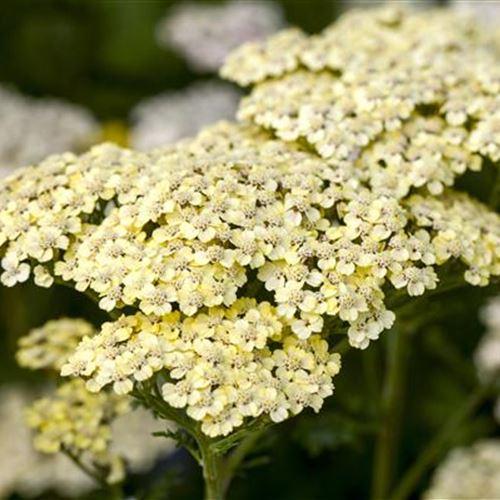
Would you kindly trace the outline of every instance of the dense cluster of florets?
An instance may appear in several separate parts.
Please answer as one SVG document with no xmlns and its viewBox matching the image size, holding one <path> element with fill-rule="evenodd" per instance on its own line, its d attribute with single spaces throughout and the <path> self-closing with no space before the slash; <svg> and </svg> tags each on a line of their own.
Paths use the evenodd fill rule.
<svg viewBox="0 0 500 500">
<path fill-rule="evenodd" d="M 239 116 L 271 130 L 284 141 L 304 141 L 322 157 L 337 166 L 347 163 L 354 166 L 374 192 L 403 197 L 414 187 L 426 186 L 432 194 L 438 194 L 465 170 L 479 168 L 482 156 L 500 161 L 500 72 L 498 66 L 498 46 L 492 42 L 492 32 L 478 25 L 470 18 L 445 10 L 415 12 L 392 8 L 351 11 L 321 34 L 308 37 L 297 29 L 282 32 L 264 42 L 246 44 L 230 56 L 222 70 L 222 75 L 242 85 L 254 85 L 250 95 L 242 100 Z"/>
<path fill-rule="evenodd" d="M 120 481 L 123 477 L 124 467 L 122 459 L 117 455 L 110 452 L 110 446 L 112 434 L 110 424 L 114 419 L 130 410 L 130 404 L 129 399 L 104 392 L 93 394 L 88 392 L 83 381 L 76 379 L 61 385 L 54 396 L 37 400 L 27 411 L 26 416 L 27 423 L 34 432 L 34 445 L 36 449 L 44 453 L 55 453 L 63 451 L 91 470 L 101 471 L 107 470 L 106 479 L 111 483 Z"/>
<path fill-rule="evenodd" d="M 209 436 L 225 435 L 243 423 L 244 419 L 267 415 L 277 423 L 309 406 L 319 411 L 324 399 L 333 393 L 332 377 L 340 370 L 340 356 L 329 353 L 327 342 L 316 334 L 303 341 L 289 332 L 273 307 L 266 302 L 258 304 L 254 299 L 240 299 L 228 308 L 211 308 L 207 314 L 200 314 L 182 320 L 178 311 L 156 318 L 139 313 L 134 316 L 123 316 L 115 322 L 104 324 L 99 335 L 84 339 L 62 370 L 63 375 L 82 376 L 87 379 L 87 388 L 96 392 L 110 383 L 118 394 L 131 392 L 135 382 L 149 379 L 157 370 L 167 370 L 170 381 L 163 384 L 161 389 L 164 400 L 175 408 L 185 408 L 190 417 L 202 423 L 201 429 Z"/>
<path fill-rule="evenodd" d="M 16 493 L 32 498 L 51 491 L 68 498 L 80 498 L 96 488 L 96 482 L 75 465 L 70 458 L 60 453 L 40 453 L 33 449 L 30 429 L 23 425 L 25 408 L 30 405 L 36 396 L 40 397 L 40 390 L 34 391 L 21 386 L 5 385 L 0 392 L 0 466 L 0 497 L 7 498 Z M 160 456 L 171 452 L 174 445 L 172 440 L 153 437 L 152 432 L 166 430 L 163 422 L 154 419 L 150 412 L 137 408 L 120 416 L 110 423 L 112 438 L 110 444 L 110 452 L 123 458 L 127 469 L 134 473 L 139 473 L 149 469 L 154 461 Z"/>
<path fill-rule="evenodd" d="M 428 491 L 422 496 L 426 500 L 455 499 L 467 499 L 471 500 L 500 498 L 500 476 L 498 472 L 500 468 L 500 440 L 490 439 L 477 442 L 468 448 L 459 448 L 452 450 L 442 464 L 437 468 Z"/>
<path fill-rule="evenodd" d="M 36 168 L 25 169 L 5 183 L 0 195 L 2 202 L 0 238 L 4 245 L 2 282 L 8 286 L 27 279 L 32 267 L 36 284 L 49 287 L 55 279 L 74 283 L 76 290 L 94 292 L 105 311 L 133 305 L 145 314 L 164 315 L 176 309 L 190 317 L 205 307 L 230 306 L 240 294 L 256 294 L 259 288 L 273 298 L 279 315 L 288 320 L 294 333 L 303 339 L 323 329 L 323 316 L 335 316 L 348 323 L 352 345 L 364 347 L 395 319 L 385 308 L 383 287 L 386 281 L 414 296 L 436 287 L 438 280 L 434 267 L 454 258 L 462 260 L 468 267 L 465 277 L 474 284 L 487 285 L 490 275 L 499 275 L 500 217 L 467 196 L 449 191 L 437 197 L 422 192 L 403 199 L 373 193 L 359 177 L 353 165 L 334 167 L 312 153 L 274 139 L 251 127 L 222 123 L 203 131 L 197 138 L 147 154 L 136 153 L 108 145 L 97 147 L 79 158 L 70 154 L 50 158 Z"/>
</svg>

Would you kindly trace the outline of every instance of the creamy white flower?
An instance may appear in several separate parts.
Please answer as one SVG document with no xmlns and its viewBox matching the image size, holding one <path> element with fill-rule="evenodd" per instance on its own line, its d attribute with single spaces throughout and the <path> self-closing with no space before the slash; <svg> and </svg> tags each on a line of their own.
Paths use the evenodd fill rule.
<svg viewBox="0 0 500 500">
<path fill-rule="evenodd" d="M 240 94 L 237 90 L 225 83 L 214 81 L 197 82 L 183 90 L 167 92 L 144 100 L 135 106 L 131 113 L 132 128 L 131 133 L 131 145 L 140 150 L 148 150 L 174 142 L 197 133 L 202 127 L 218 120 L 234 118 Z"/>
<path fill-rule="evenodd" d="M 49 98 L 37 99 L 25 96 L 6 87 L 0 86 L 0 128 L 3 132 L 0 136 L 0 175 L 11 173 L 15 168 L 40 161 L 50 154 L 59 153 L 70 150 L 79 150 L 91 144 L 98 130 L 97 123 L 88 111 L 78 106 L 56 99 Z"/>
<path fill-rule="evenodd" d="M 198 71 L 216 71 L 221 65 L 229 52 L 245 42 L 266 37 L 284 25 L 283 14 L 278 4 L 272 0 L 255 0 L 251 2 L 240 0 L 231 0 L 224 3 L 197 3 L 183 2 L 173 7 L 157 28 L 157 39 L 162 46 L 175 49 L 186 58 L 191 67 Z"/>
<path fill-rule="evenodd" d="M 500 497 L 500 440 L 490 439 L 476 442 L 472 446 L 453 449 L 436 470 L 432 479 L 430 488 L 424 493 L 423 498 L 427 500 L 458 499 L 468 499 L 472 500 L 483 499 L 494 499 Z"/>
</svg>

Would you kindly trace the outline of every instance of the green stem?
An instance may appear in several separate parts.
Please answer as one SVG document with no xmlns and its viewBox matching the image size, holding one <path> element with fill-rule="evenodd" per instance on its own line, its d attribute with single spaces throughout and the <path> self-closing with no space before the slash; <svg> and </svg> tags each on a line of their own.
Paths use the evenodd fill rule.
<svg viewBox="0 0 500 500">
<path fill-rule="evenodd" d="M 349 341 L 350 340 L 346 337 L 340 341 L 334 346 L 333 351 L 339 354 L 343 355 L 347 353 L 349 351 L 351 347 Z"/>
<path fill-rule="evenodd" d="M 374 415 L 378 415 L 380 411 L 380 398 L 379 398 L 381 383 L 380 364 L 378 346 L 373 345 L 368 349 L 362 352 L 362 357 L 363 369 L 370 409 Z"/>
<path fill-rule="evenodd" d="M 383 420 L 376 442 L 371 495 L 371 499 L 386 499 L 393 478 L 398 445 L 402 407 L 404 380 L 404 371 L 406 364 L 407 333 L 394 328 L 389 334 L 387 340 L 387 375 L 385 380 L 382 404 Z"/>
<path fill-rule="evenodd" d="M 124 498 L 122 487 L 121 483 L 117 483 L 109 485 L 108 486 L 109 496 L 110 500 L 120 500 Z"/>
<path fill-rule="evenodd" d="M 488 205 L 494 210 L 497 211 L 500 206 L 500 169 L 498 169 L 498 170 L 493 188 L 491 189 L 490 196 L 488 201 Z"/>
<path fill-rule="evenodd" d="M 223 500 L 225 495 L 223 483 L 223 469 L 224 465 L 222 457 L 214 451 L 209 440 L 200 435 L 199 435 L 197 439 L 200 448 L 201 462 L 205 486 L 205 492 L 204 496 L 205 500 Z"/>
<path fill-rule="evenodd" d="M 67 449 L 62 449 L 63 453 L 72 460 L 73 463 L 82 471 L 91 478 L 95 480 L 100 486 L 107 488 L 109 485 L 99 472 L 84 463 L 78 456 Z"/>
<path fill-rule="evenodd" d="M 424 449 L 418 458 L 405 474 L 395 489 L 393 494 L 389 498 L 392 500 L 402 500 L 409 497 L 427 471 L 441 457 L 453 436 L 462 423 L 469 417 L 486 398 L 491 390 L 488 386 L 479 386 L 463 403 L 456 411 L 452 413 L 450 418 Z"/>
<path fill-rule="evenodd" d="M 237 469 L 238 469 L 249 452 L 251 452 L 258 440 L 266 430 L 265 428 L 260 428 L 250 433 L 235 449 L 227 458 L 225 464 L 222 484 L 224 493 L 226 492 Z"/>
<path fill-rule="evenodd" d="M 266 429 L 269 423 L 265 421 L 256 420 L 250 423 L 243 429 L 224 438 L 212 439 L 203 434 L 199 427 L 199 424 L 192 420 L 181 410 L 173 408 L 164 402 L 159 391 L 158 385 L 154 382 L 143 382 L 136 387 L 132 393 L 140 402 L 153 411 L 161 418 L 175 422 L 177 426 L 191 436 L 193 443 L 183 442 L 182 443 L 202 467 L 205 486 L 205 500 L 223 500 L 234 475 L 246 456 L 253 448 L 258 439 Z M 229 455 L 225 455 L 228 449 L 233 449 Z"/>
</svg>

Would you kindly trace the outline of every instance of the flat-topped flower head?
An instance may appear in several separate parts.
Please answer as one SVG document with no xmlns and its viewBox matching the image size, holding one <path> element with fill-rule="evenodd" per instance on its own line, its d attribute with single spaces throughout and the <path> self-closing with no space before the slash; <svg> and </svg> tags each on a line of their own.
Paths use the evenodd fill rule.
<svg viewBox="0 0 500 500">
<path fill-rule="evenodd" d="M 214 80 L 196 82 L 183 90 L 166 92 L 140 101 L 132 110 L 130 116 L 132 123 L 130 144 L 135 148 L 142 150 L 148 150 L 171 143 L 196 134 L 203 127 L 218 120 L 234 118 L 239 100 L 241 96 L 240 92 L 228 83 Z"/>
<path fill-rule="evenodd" d="M 340 356 L 330 352 L 328 343 L 317 334 L 305 340 L 298 339 L 270 303 L 258 303 L 253 299 L 239 299 L 229 308 L 213 307 L 207 313 L 181 319 L 180 313 L 172 313 L 155 319 L 140 313 L 133 316 L 123 316 L 115 322 L 104 324 L 99 335 L 83 340 L 62 370 L 62 375 L 83 376 L 90 391 L 98 391 L 110 384 L 118 395 L 130 392 L 137 383 L 151 378 L 155 372 L 166 370 L 169 379 L 161 388 L 164 400 L 175 408 L 185 408 L 188 416 L 200 422 L 202 431 L 210 436 L 225 435 L 243 424 L 244 420 L 266 415 L 276 423 L 309 407 L 319 410 L 325 398 L 333 393 L 332 379 L 340 370 Z"/>
<path fill-rule="evenodd" d="M 472 197 L 452 188 L 456 178 L 468 169 L 479 171 L 486 161 L 500 161 L 498 51 L 492 37 L 468 20 L 438 11 L 424 14 L 386 8 L 369 12 L 353 12 L 319 36 L 309 37 L 295 30 L 283 32 L 264 44 L 246 46 L 229 58 L 223 73 L 237 82 L 256 85 L 241 103 L 240 124 L 222 122 L 205 128 L 195 137 L 148 152 L 135 152 L 105 143 L 80 156 L 64 153 L 15 174 L 0 184 L 0 226 L 1 282 L 10 287 L 31 277 L 41 287 L 62 281 L 95 298 L 100 307 L 120 319 L 103 325 L 98 335 L 86 335 L 61 369 L 63 375 L 80 376 L 94 393 L 110 387 L 119 395 L 157 387 L 153 396 L 186 413 L 208 436 L 226 435 L 258 416 L 278 422 L 309 407 L 318 410 L 333 390 L 332 379 L 341 366 L 329 335 L 346 331 L 351 345 L 363 349 L 396 321 L 390 307 L 404 295 L 416 297 L 436 288 L 451 272 L 473 285 L 484 286 L 500 275 L 500 216 Z"/>
<path fill-rule="evenodd" d="M 437 267 L 451 260 L 463 262 L 466 281 L 482 286 L 499 273 L 500 218 L 472 198 L 449 189 L 436 195 L 421 189 L 401 199 L 393 194 L 377 192 L 354 162 L 333 163 L 299 145 L 280 141 L 252 126 L 222 122 L 204 130 L 197 137 L 146 154 L 107 145 L 96 147 L 80 158 L 70 154 L 53 157 L 6 180 L 0 188 L 0 239 L 2 246 L 3 283 L 10 286 L 26 280 L 32 270 L 37 285 L 48 286 L 55 280 L 72 283 L 77 290 L 93 294 L 106 311 L 132 306 L 147 315 L 162 316 L 176 310 L 186 317 L 217 306 L 230 307 L 240 295 L 254 297 L 267 289 L 280 317 L 290 323 L 293 332 L 302 340 L 323 330 L 325 316 L 337 317 L 347 325 L 352 345 L 363 348 L 393 322 L 394 316 L 387 311 L 384 299 L 387 284 L 416 297 L 438 285 Z"/>
<path fill-rule="evenodd" d="M 465 279 L 481 286 L 500 273 L 499 260 L 500 218 L 470 197 L 449 190 L 436 196 L 424 191 L 400 199 L 388 193 L 376 193 L 353 163 L 332 164 L 298 145 L 279 141 L 253 127 L 222 122 L 204 130 L 195 138 L 149 153 L 139 153 L 108 145 L 98 146 L 79 158 L 71 154 L 52 157 L 38 166 L 23 170 L 6 180 L 0 192 L 0 239 L 3 243 L 2 282 L 8 286 L 27 279 L 32 268 L 36 283 L 47 287 L 54 279 L 72 283 L 76 289 L 96 295 L 102 308 L 109 311 L 131 305 L 148 315 L 162 316 L 176 310 L 187 317 L 217 306 L 230 307 L 241 293 L 254 295 L 265 289 L 270 292 L 279 315 L 289 322 L 294 333 L 304 339 L 323 330 L 324 316 L 337 316 L 348 325 L 352 345 L 364 347 L 393 322 L 384 305 L 385 283 L 414 296 L 437 286 L 436 267 L 454 259 L 465 264 Z M 255 286 L 247 281 L 255 274 Z"/>
<path fill-rule="evenodd" d="M 252 40 L 257 40 L 267 36 L 279 29 L 285 24 L 279 4 L 272 0 L 256 0 L 249 2 L 238 0 L 230 0 L 223 2 L 208 2 L 198 3 L 190 1 L 175 4 L 157 26 L 157 39 L 160 45 L 168 49 L 176 51 L 185 58 L 192 69 L 201 72 L 212 72 L 218 70 L 229 52 L 245 42 Z"/>
<path fill-rule="evenodd" d="M 2 445 L 0 449 L 0 496 L 4 499 L 16 494 L 31 498 L 54 492 L 65 498 L 80 498 L 92 492 L 99 486 L 93 478 L 89 477 L 68 457 L 63 454 L 39 452 L 33 448 L 31 431 L 23 423 L 26 407 L 32 405 L 34 397 L 40 397 L 40 389 L 34 391 L 19 385 L 5 384 L 0 391 L 0 441 Z M 165 423 L 157 420 L 143 408 L 136 408 L 126 413 L 122 413 L 110 422 L 111 438 L 109 448 L 111 455 L 122 457 L 128 471 L 135 473 L 147 472 L 158 457 L 172 452 L 174 445 L 172 440 L 156 438 L 151 433 L 165 429 Z M 90 398 L 79 398 L 81 405 L 89 402 L 91 411 L 95 410 L 95 396 L 90 394 Z M 46 398 L 60 400 L 60 396 L 54 396 L 49 393 Z M 96 435 L 100 439 L 99 433 L 91 433 L 90 437 Z M 115 459 L 115 464 L 120 465 L 120 461 Z M 121 467 L 115 467 L 115 471 L 120 471 Z M 35 431 L 35 436 L 39 435 L 39 431 Z"/>
</svg>

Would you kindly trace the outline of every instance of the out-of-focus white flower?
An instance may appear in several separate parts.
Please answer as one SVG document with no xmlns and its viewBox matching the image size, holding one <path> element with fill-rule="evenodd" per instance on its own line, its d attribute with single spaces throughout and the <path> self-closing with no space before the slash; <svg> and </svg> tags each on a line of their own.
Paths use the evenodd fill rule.
<svg viewBox="0 0 500 500">
<path fill-rule="evenodd" d="M 481 377 L 486 378 L 491 378 L 492 376 L 500 374 L 500 297 L 496 297 L 485 306 L 481 312 L 482 319 L 487 329 L 485 334 L 480 341 L 475 353 L 475 360 L 476 366 Z"/>
<path fill-rule="evenodd" d="M 429 489 L 423 496 L 424 500 L 461 499 L 500 499 L 500 440 L 491 439 L 477 442 L 470 447 L 458 448 L 451 451 L 446 458 L 436 470 Z"/>
<path fill-rule="evenodd" d="M 358 8 L 363 9 L 375 7 L 379 7 L 383 5 L 388 3 L 387 0 L 341 0 L 341 7 L 343 11 L 353 8 Z M 395 6 L 410 7 L 414 9 L 423 9 L 428 8 L 434 6 L 438 3 L 437 0 L 391 0 L 391 4 Z"/>
<path fill-rule="evenodd" d="M 7 386 L 0 391 L 0 498 L 5 498 L 15 492 L 28 496 L 36 496 L 47 490 L 51 490 L 68 497 L 78 497 L 96 488 L 96 483 L 85 474 L 67 457 L 60 453 L 52 455 L 38 453 L 33 449 L 30 431 L 24 423 L 24 409 L 34 400 L 34 395 L 19 386 Z M 112 427 L 113 435 L 113 451 L 124 457 L 130 470 L 134 472 L 146 471 L 159 456 L 170 452 L 173 448 L 173 442 L 160 437 L 152 437 L 151 432 L 165 430 L 166 425 L 162 421 L 156 420 L 145 410 L 139 408 L 116 420 Z"/>
<path fill-rule="evenodd" d="M 21 94 L 5 87 L 0 86 L 0 177 L 9 174 L 14 168 L 37 162 L 50 154 L 76 150 L 89 145 L 92 140 L 93 135 L 97 133 L 97 123 L 88 111 L 78 106 L 59 100 L 51 98 L 35 99 Z"/>
<path fill-rule="evenodd" d="M 454 0 L 450 3 L 452 7 L 471 14 L 477 17 L 482 22 L 491 26 L 498 26 L 500 19 L 500 2 L 493 0 Z"/>
<path fill-rule="evenodd" d="M 49 488 L 65 495 L 77 496 L 95 487 L 95 483 L 82 472 L 66 457 L 62 455 L 47 456 L 37 453 L 32 447 L 30 431 L 24 424 L 24 409 L 29 403 L 31 398 L 26 391 L 17 386 L 10 386 L 3 389 L 0 393 L 0 497 L 5 498 L 10 494 L 17 492 L 27 496 L 34 496 Z"/>
<path fill-rule="evenodd" d="M 480 377 L 490 381 L 494 377 L 500 378 L 500 296 L 496 296 L 495 298 L 491 299 L 485 307 L 481 311 L 481 318 L 486 327 L 486 332 L 480 341 L 475 354 L 475 361 Z M 498 397 L 494 408 L 494 417 L 500 424 L 500 397 Z"/>
<path fill-rule="evenodd" d="M 133 147 L 143 150 L 149 150 L 195 134 L 204 126 L 212 122 L 223 119 L 229 119 L 234 117 L 241 93 L 226 83 L 214 81 L 196 82 L 184 90 L 164 93 L 142 101 L 132 110 L 132 121 L 136 124 L 132 127 L 131 140 Z"/>
<path fill-rule="evenodd" d="M 279 5 L 271 0 L 258 0 L 250 2 L 238 0 L 215 4 L 204 4 L 187 2 L 176 5 L 160 23 L 157 30 L 157 39 L 162 46 L 174 48 L 184 56 L 193 69 L 200 71 L 216 71 L 221 65 L 229 52 L 246 41 L 262 39 L 281 28 L 285 24 L 282 11 Z"/>
</svg>

